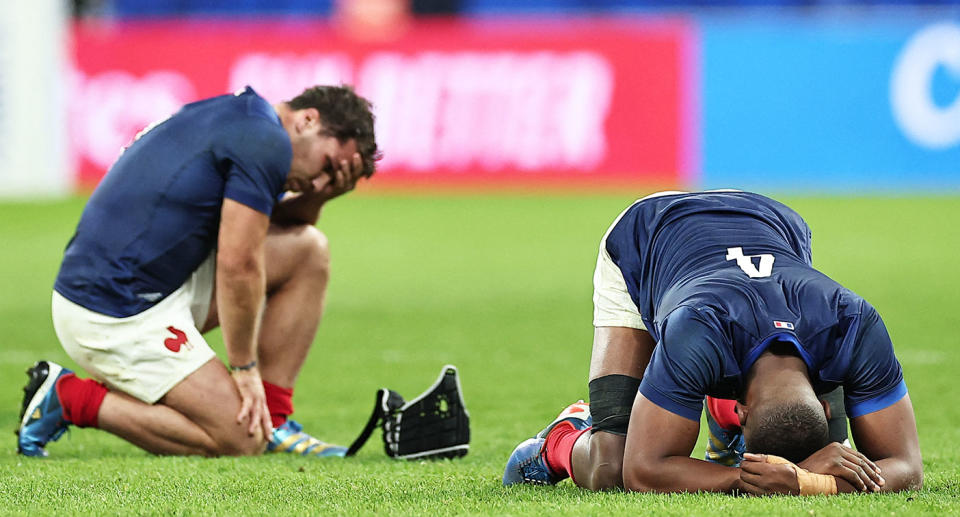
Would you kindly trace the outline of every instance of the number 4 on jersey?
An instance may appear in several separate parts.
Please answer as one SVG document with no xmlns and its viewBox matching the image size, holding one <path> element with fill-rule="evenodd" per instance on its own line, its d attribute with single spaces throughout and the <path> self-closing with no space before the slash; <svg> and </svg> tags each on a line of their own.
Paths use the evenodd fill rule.
<svg viewBox="0 0 960 517">
<path fill-rule="evenodd" d="M 741 247 L 732 247 L 727 249 L 726 260 L 736 260 L 737 265 L 751 278 L 761 278 L 770 276 L 775 257 L 771 254 L 749 255 L 744 255 Z M 759 267 L 753 264 L 753 258 L 759 258 Z"/>
</svg>

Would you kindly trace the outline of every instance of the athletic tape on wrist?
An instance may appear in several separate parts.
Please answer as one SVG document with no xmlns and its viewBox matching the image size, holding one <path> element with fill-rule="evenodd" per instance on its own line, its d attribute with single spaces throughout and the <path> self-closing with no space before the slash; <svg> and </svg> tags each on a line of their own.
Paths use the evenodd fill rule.
<svg viewBox="0 0 960 517">
<path fill-rule="evenodd" d="M 788 465 L 793 468 L 796 474 L 800 491 L 800 495 L 817 495 L 821 494 L 830 495 L 836 494 L 838 490 L 835 476 L 830 475 L 820 474 L 810 472 L 781 457 L 772 455 L 766 455 L 766 462 L 773 464 L 783 464 Z"/>
</svg>

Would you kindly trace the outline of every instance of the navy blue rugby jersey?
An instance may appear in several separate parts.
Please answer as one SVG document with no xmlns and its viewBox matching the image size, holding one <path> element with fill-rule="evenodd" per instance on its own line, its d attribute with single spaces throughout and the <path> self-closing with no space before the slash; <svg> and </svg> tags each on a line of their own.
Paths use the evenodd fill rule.
<svg viewBox="0 0 960 517">
<path fill-rule="evenodd" d="M 66 298 L 92 311 L 115 317 L 128 317 L 148 309 L 180 287 L 216 246 L 223 198 L 228 198 L 269 215 L 284 186 L 292 159 L 291 141 L 272 105 L 248 87 L 241 91 L 188 104 L 171 117 L 141 133 L 112 166 L 85 206 L 75 234 L 68 244 L 54 289 Z"/>
<path fill-rule="evenodd" d="M 876 310 L 863 299 L 816 270 L 811 266 L 810 229 L 798 214 L 781 203 L 754 193 L 731 191 L 680 193 L 646 198 L 629 207 L 609 231 L 604 246 L 621 273 L 630 296 L 657 345 L 639 389 L 645 397 L 661 407 L 686 418 L 699 420 L 704 395 L 736 399 L 742 394 L 744 377 L 753 363 L 774 340 L 792 342 L 807 365 L 816 393 L 821 394 L 843 385 L 848 415 L 852 418 L 888 407 L 907 394 L 901 369 L 888 334 Z"/>
</svg>

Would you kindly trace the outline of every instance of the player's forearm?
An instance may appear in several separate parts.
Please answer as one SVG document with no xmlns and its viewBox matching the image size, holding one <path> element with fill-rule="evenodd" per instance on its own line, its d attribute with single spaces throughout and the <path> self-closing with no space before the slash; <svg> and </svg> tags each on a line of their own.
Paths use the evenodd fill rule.
<svg viewBox="0 0 960 517">
<path fill-rule="evenodd" d="M 261 312 L 263 307 L 265 294 L 265 273 L 261 264 L 255 263 L 244 266 L 222 267 L 218 264 L 217 281 L 217 303 L 221 328 L 229 362 L 233 365 L 246 365 L 257 358 L 257 342 Z"/>
<path fill-rule="evenodd" d="M 669 493 L 680 492 L 732 492 L 739 487 L 739 469 L 719 465 L 688 457 L 672 456 L 655 462 L 647 461 L 639 461 L 627 462 L 623 468 L 625 489 L 631 491 Z"/>
<path fill-rule="evenodd" d="M 922 488 L 923 478 L 922 465 L 912 466 L 907 462 L 891 458 L 891 459 L 876 461 L 881 470 L 880 474 L 883 478 L 884 484 L 880 486 L 880 492 L 895 492 L 905 490 L 918 490 Z M 862 491 L 842 478 L 835 476 L 838 493 L 853 493 Z"/>
<path fill-rule="evenodd" d="M 271 222 L 282 225 L 291 225 L 298 224 L 315 225 L 318 221 L 321 209 L 326 200 L 320 195 L 314 193 L 312 194 L 295 194 L 286 198 L 275 205 L 274 209 L 271 216 Z"/>
</svg>

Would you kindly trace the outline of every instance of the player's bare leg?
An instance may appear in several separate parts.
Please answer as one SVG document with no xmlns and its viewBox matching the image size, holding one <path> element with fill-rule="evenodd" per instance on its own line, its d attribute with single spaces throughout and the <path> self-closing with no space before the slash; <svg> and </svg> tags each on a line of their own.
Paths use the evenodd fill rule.
<svg viewBox="0 0 960 517">
<path fill-rule="evenodd" d="M 321 317 L 329 272 L 329 256 L 326 237 L 313 226 L 271 226 L 266 241 L 267 302 L 262 321 L 258 359 L 271 414 L 275 414 L 274 427 L 285 426 L 270 437 L 271 449 L 323 456 L 341 456 L 346 449 L 321 442 L 303 432 L 295 422 L 287 422 L 286 418 L 292 411 L 292 389 L 314 338 Z M 74 425 L 99 427 L 156 454 L 244 455 L 262 452 L 266 443 L 263 436 L 249 436 L 244 424 L 235 422 L 242 402 L 236 386 L 224 365 L 218 360 L 211 360 L 171 389 L 157 404 L 147 404 L 120 392 L 110 392 L 90 379 L 76 379 L 86 391 L 99 394 L 94 405 L 80 399 L 77 405 L 89 409 L 88 414 L 75 414 Z M 57 438 L 66 425 L 59 418 L 45 419 L 43 423 L 31 424 L 30 429 L 38 428 L 36 439 L 23 441 L 21 453 L 33 455 L 44 455 L 43 445 Z M 218 326 L 216 293 L 213 293 L 207 320 L 202 328 L 204 332 Z M 58 414 L 61 409 L 56 390 L 51 385 L 43 388 L 50 396 L 38 398 L 54 401 L 50 409 Z"/>
<path fill-rule="evenodd" d="M 623 487 L 622 467 L 625 436 L 604 431 L 602 422 L 598 422 L 595 408 L 593 432 L 582 435 L 575 445 L 572 454 L 573 479 L 579 486 L 592 490 L 603 490 Z M 591 381 L 612 375 L 621 375 L 636 379 L 641 378 L 656 344 L 648 332 L 635 329 L 619 327 L 599 327 L 595 329 L 594 344 L 591 360 L 590 375 Z"/>
<path fill-rule="evenodd" d="M 287 451 L 305 455 L 328 456 L 343 456 L 347 448 L 332 445 L 316 439 L 304 432 L 299 424 L 286 418 L 293 412 L 292 397 L 295 384 L 314 339 L 322 315 L 329 276 L 329 250 L 327 238 L 312 225 L 270 225 L 265 243 L 267 298 L 261 324 L 258 346 L 258 362 L 275 431 L 270 440 L 269 450 Z M 215 292 L 207 320 L 203 328 L 204 332 L 217 326 Z"/>
<path fill-rule="evenodd" d="M 239 393 L 222 362 L 212 358 L 176 385 L 157 404 L 148 404 L 121 392 L 111 391 L 92 379 L 81 379 L 58 364 L 41 361 L 28 370 L 30 381 L 25 389 L 24 411 L 18 434 L 18 449 L 21 454 L 32 456 L 46 456 L 46 444 L 59 438 L 69 425 L 101 428 L 153 453 L 167 455 L 252 455 L 261 453 L 266 445 L 265 436 L 248 433 L 249 422 L 237 422 L 241 401 Z"/>
<path fill-rule="evenodd" d="M 151 405 L 119 392 L 108 392 L 100 408 L 98 427 L 122 438 L 152 453 L 164 455 L 251 455 L 261 453 L 267 443 L 261 434 L 250 435 L 247 431 L 249 422 L 237 422 L 236 417 L 240 410 L 241 400 L 240 395 L 224 365 L 218 359 L 212 359 L 175 386 L 156 404 Z"/>
<path fill-rule="evenodd" d="M 596 491 L 623 487 L 622 474 L 623 453 L 625 444 L 625 437 L 607 432 L 599 431 L 582 435 L 574 447 L 571 461 L 574 471 L 573 479 L 578 486 Z"/>
<path fill-rule="evenodd" d="M 621 327 L 599 327 L 595 330 L 594 345 L 590 368 L 592 429 L 586 429 L 578 422 L 562 413 L 546 432 L 519 445 L 508 461 L 503 480 L 506 485 L 522 482 L 551 484 L 570 476 L 578 486 L 594 490 L 604 490 L 623 486 L 622 469 L 626 427 L 637 386 L 652 353 L 655 344 L 647 331 Z"/>
<path fill-rule="evenodd" d="M 316 227 L 304 225 L 292 226 L 270 225 L 266 241 L 267 300 L 261 324 L 258 357 L 260 373 L 265 381 L 286 388 L 292 388 L 309 352 L 322 316 L 329 273 L 329 250 L 327 238 Z M 201 331 L 205 332 L 218 326 L 215 292 L 207 320 Z"/>
</svg>

